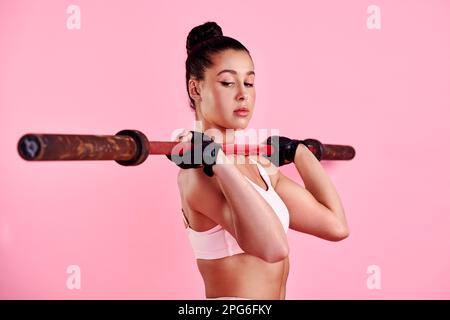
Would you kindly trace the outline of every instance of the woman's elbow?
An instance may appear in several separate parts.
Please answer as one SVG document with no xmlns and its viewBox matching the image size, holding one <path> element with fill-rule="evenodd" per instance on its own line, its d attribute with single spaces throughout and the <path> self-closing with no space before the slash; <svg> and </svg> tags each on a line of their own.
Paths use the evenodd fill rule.
<svg viewBox="0 0 450 320">
<path fill-rule="evenodd" d="M 269 263 L 275 263 L 283 260 L 287 258 L 289 254 L 289 248 L 287 244 L 284 248 L 271 252 L 268 252 L 261 258 L 265 261 Z"/>
<path fill-rule="evenodd" d="M 343 240 L 349 237 L 350 233 L 350 231 L 348 227 L 343 225 L 338 225 L 331 231 L 328 239 L 327 240 L 336 242 L 339 241 Z"/>
</svg>

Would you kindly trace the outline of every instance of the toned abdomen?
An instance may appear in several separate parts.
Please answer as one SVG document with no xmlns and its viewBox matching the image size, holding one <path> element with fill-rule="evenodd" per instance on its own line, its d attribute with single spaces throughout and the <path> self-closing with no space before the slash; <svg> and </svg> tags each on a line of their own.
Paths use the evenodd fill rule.
<svg viewBox="0 0 450 320">
<path fill-rule="evenodd" d="M 289 257 L 283 260 L 275 263 L 269 263 L 257 257 L 243 253 L 220 259 L 209 260 L 197 259 L 197 265 L 205 284 L 205 291 L 206 297 L 234 296 L 255 299 L 285 299 L 285 289 L 289 268 Z"/>
</svg>

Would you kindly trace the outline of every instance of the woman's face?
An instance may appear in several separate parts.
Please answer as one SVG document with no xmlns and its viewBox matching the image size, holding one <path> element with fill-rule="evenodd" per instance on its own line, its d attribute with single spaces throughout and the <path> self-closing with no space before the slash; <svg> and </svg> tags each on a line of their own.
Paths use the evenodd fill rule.
<svg viewBox="0 0 450 320">
<path fill-rule="evenodd" d="M 250 57 L 245 51 L 241 51 L 229 49 L 212 56 L 213 65 L 205 70 L 205 78 L 197 83 L 199 87 L 199 95 L 197 103 L 197 113 L 199 120 L 203 122 L 204 129 L 217 128 L 221 130 L 229 128 L 234 129 L 242 129 L 246 128 L 252 116 L 256 97 L 254 65 Z M 248 114 L 240 114 L 234 111 L 239 108 L 248 108 Z"/>
</svg>

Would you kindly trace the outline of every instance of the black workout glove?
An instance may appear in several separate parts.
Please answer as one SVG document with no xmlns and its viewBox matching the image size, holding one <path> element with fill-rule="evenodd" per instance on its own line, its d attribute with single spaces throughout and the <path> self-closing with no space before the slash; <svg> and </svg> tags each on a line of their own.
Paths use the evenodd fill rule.
<svg viewBox="0 0 450 320">
<path fill-rule="evenodd" d="M 312 139 L 299 140 L 295 139 L 290 139 L 286 137 L 282 136 L 272 136 L 266 139 L 266 145 L 269 145 L 274 148 L 270 156 L 263 155 L 268 159 L 275 165 L 278 167 L 288 164 L 294 161 L 297 148 L 299 144 L 304 144 L 307 148 L 310 144 L 313 146 L 314 154 L 319 161 L 320 161 L 322 154 L 322 145 L 318 140 Z"/>
<path fill-rule="evenodd" d="M 216 143 L 207 135 L 202 132 L 192 131 L 188 131 L 192 133 L 192 136 L 190 141 L 193 145 L 190 150 L 188 150 L 182 155 L 176 154 L 172 154 L 166 155 L 167 158 L 176 163 L 179 167 L 183 169 L 194 168 L 198 168 L 203 167 L 203 171 L 207 176 L 212 177 L 214 174 L 212 168 L 216 163 L 218 153 L 221 148 L 221 144 Z"/>
</svg>

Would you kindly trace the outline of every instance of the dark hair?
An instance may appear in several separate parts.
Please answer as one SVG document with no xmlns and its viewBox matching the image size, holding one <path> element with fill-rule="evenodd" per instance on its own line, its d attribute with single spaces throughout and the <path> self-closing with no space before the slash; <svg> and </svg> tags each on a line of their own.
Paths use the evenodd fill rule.
<svg viewBox="0 0 450 320">
<path fill-rule="evenodd" d="M 251 58 L 250 53 L 244 45 L 235 39 L 223 35 L 221 27 L 215 22 L 207 22 L 195 27 L 189 32 L 186 43 L 186 47 L 188 56 L 186 60 L 186 87 L 188 92 L 188 96 L 190 100 L 190 107 L 195 111 L 195 105 L 194 101 L 189 94 L 189 80 L 191 76 L 198 80 L 203 80 L 204 78 L 205 69 L 212 65 L 211 56 L 227 49 L 243 50 L 247 52 Z"/>
</svg>

